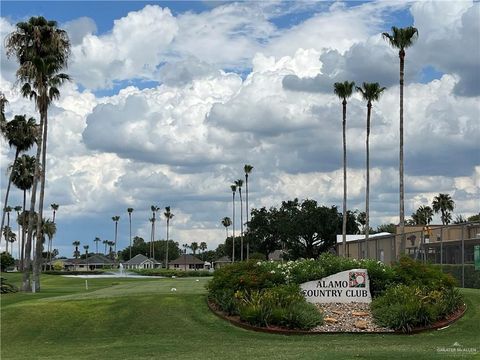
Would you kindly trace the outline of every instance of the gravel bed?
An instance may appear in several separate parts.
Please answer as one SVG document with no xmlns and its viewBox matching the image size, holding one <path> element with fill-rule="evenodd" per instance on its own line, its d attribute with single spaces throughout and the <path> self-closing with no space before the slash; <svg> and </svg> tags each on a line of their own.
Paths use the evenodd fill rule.
<svg viewBox="0 0 480 360">
<path fill-rule="evenodd" d="M 375 324 L 371 313 L 369 304 L 363 303 L 327 303 L 323 304 L 315 304 L 324 315 L 324 324 L 316 327 L 310 331 L 317 332 L 393 332 L 392 329 L 382 327 Z"/>
</svg>

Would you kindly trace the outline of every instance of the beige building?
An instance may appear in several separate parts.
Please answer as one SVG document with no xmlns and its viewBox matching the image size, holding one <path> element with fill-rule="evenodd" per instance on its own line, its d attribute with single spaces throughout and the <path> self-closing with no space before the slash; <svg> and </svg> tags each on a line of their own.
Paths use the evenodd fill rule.
<svg viewBox="0 0 480 360">
<path fill-rule="evenodd" d="M 405 226 L 405 232 L 406 254 L 413 258 L 439 264 L 462 264 L 462 258 L 464 263 L 473 263 L 473 251 L 475 245 L 480 245 L 480 222 L 469 223 L 446 225 L 412 226 Z M 384 233 L 370 235 L 368 242 L 368 257 L 374 259 L 387 263 L 395 262 L 399 256 L 402 236 L 397 225 L 396 234 Z M 367 257 L 365 239 L 365 235 L 347 235 L 347 257 L 352 258 L 363 258 Z M 337 245 L 336 250 L 338 255 L 343 256 L 342 235 L 337 235 Z"/>
</svg>

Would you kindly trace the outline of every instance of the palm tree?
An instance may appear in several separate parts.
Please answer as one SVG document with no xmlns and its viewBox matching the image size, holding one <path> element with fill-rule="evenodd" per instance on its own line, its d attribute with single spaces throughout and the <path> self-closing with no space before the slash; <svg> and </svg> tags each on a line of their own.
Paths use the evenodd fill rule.
<svg viewBox="0 0 480 360">
<path fill-rule="evenodd" d="M 34 180 L 35 167 L 36 159 L 32 156 L 24 154 L 18 158 L 13 165 L 12 170 L 12 183 L 19 189 L 23 191 L 23 215 L 27 215 L 30 213 L 24 209 L 26 209 L 26 192 L 32 187 Z M 29 226 L 27 220 L 23 218 L 22 222 L 21 245 L 20 265 L 23 270 L 24 261 L 26 257 L 30 258 L 31 246 L 26 249 L 26 231 Z"/>
<path fill-rule="evenodd" d="M 198 250 L 199 246 L 197 242 L 192 242 L 189 247 L 192 251 L 194 256 L 196 255 L 196 251 Z"/>
<path fill-rule="evenodd" d="M 0 92 L 0 135 L 5 136 L 6 130 L 6 125 L 5 110 L 5 106 L 8 102 L 3 92 Z"/>
<path fill-rule="evenodd" d="M 96 254 L 98 254 L 98 243 L 102 241 L 101 240 L 99 237 L 95 237 L 94 241 L 96 246 Z"/>
<path fill-rule="evenodd" d="M 6 123 L 5 130 L 5 134 L 10 147 L 15 147 L 15 154 L 13 164 L 15 164 L 21 152 L 27 151 L 35 144 L 37 133 L 37 126 L 34 118 L 30 118 L 27 120 L 25 115 L 17 115 L 10 122 Z M 13 173 L 11 172 L 8 180 L 4 204 L 8 204 L 9 193 L 12 181 Z M 2 214 L 2 220 L 0 228 L 4 228 L 6 211 L 4 207 Z"/>
<path fill-rule="evenodd" d="M 399 49 L 400 69 L 400 90 L 399 131 L 399 139 L 400 143 L 399 148 L 399 166 L 400 200 L 400 233 L 402 234 L 401 245 L 401 253 L 405 252 L 405 245 L 404 227 L 405 223 L 404 206 L 404 168 L 403 145 L 403 137 L 404 127 L 403 122 L 404 80 L 405 49 L 413 45 L 414 41 L 418 38 L 418 31 L 415 27 L 409 26 L 410 27 L 403 28 L 391 27 L 392 34 L 386 33 L 382 34 L 384 39 L 395 49 Z"/>
<path fill-rule="evenodd" d="M 431 207 L 429 206 L 420 206 L 414 214 L 412 214 L 412 218 L 414 221 L 416 225 L 429 225 L 432 220 L 433 216 L 433 211 Z"/>
<path fill-rule="evenodd" d="M 108 240 L 104 240 L 103 239 L 102 244 L 104 244 L 105 248 L 104 249 L 104 255 L 107 255 L 107 246 L 109 243 L 109 241 Z"/>
<path fill-rule="evenodd" d="M 439 195 L 435 196 L 432 202 L 433 211 L 437 214 L 439 211 L 441 214 L 442 225 L 448 225 L 450 222 L 452 217 L 450 212 L 454 209 L 455 205 L 454 201 L 449 194 L 445 194 L 439 193 Z"/>
<path fill-rule="evenodd" d="M 246 164 L 244 166 L 245 177 L 246 197 L 246 219 L 247 229 L 249 225 L 249 200 L 248 181 L 249 175 L 252 171 L 254 168 L 252 165 Z M 247 241 L 247 261 L 249 258 L 249 244 Z"/>
<path fill-rule="evenodd" d="M 230 218 L 228 217 L 224 217 L 221 222 L 224 227 L 225 227 L 226 233 L 226 238 L 228 238 L 228 227 L 231 226 L 232 223 Z"/>
<path fill-rule="evenodd" d="M 186 272 L 187 268 L 187 259 L 186 255 L 187 251 L 187 248 L 189 248 L 189 246 L 186 242 L 184 245 L 183 243 L 184 253 L 184 268 Z"/>
<path fill-rule="evenodd" d="M 130 247 L 130 252 L 129 259 L 133 258 L 132 257 L 132 226 L 131 228 L 132 220 L 131 221 L 132 212 L 135 210 L 132 208 L 127 208 L 127 210 L 129 218 L 129 229 Z"/>
<path fill-rule="evenodd" d="M 155 235 L 156 225 L 155 227 L 156 219 L 156 212 L 161 209 L 159 207 L 155 205 L 151 205 L 152 217 L 150 220 L 152 224 L 151 235 L 150 254 L 153 260 L 154 258 L 155 260 L 155 248 L 154 244 L 155 240 Z"/>
<path fill-rule="evenodd" d="M 83 247 L 85 250 L 85 257 L 86 261 L 87 271 L 89 270 L 88 261 L 88 253 L 89 245 L 84 245 Z"/>
<path fill-rule="evenodd" d="M 52 203 L 50 206 L 52 210 L 53 214 L 53 223 L 56 224 L 56 212 L 58 211 L 59 207 L 59 205 L 55 203 Z M 51 256 L 53 249 L 53 237 L 49 240 L 49 244 L 47 248 L 49 256 L 49 262 L 51 265 Z"/>
<path fill-rule="evenodd" d="M 173 219 L 174 215 L 175 214 L 171 213 L 171 209 L 170 206 L 166 206 L 165 209 L 164 215 L 166 219 L 166 247 L 165 262 L 165 266 L 167 270 L 168 268 L 168 262 L 169 234 L 169 228 L 170 220 Z"/>
<path fill-rule="evenodd" d="M 18 238 L 19 236 L 18 243 L 18 255 L 17 255 L 20 261 L 21 261 L 20 255 L 21 253 L 20 245 L 21 247 L 20 238 L 20 234 L 21 234 L 19 218 L 20 216 L 20 211 L 22 211 L 22 206 L 17 205 L 17 206 L 14 207 L 14 209 L 17 214 L 18 233 Z"/>
<path fill-rule="evenodd" d="M 338 82 L 334 84 L 334 93 L 342 100 L 343 116 L 342 124 L 343 144 L 343 201 L 343 210 L 342 233 L 343 253 L 345 258 L 347 256 L 346 239 L 347 213 L 347 158 L 346 135 L 346 122 L 347 100 L 352 94 L 355 83 L 353 82 L 344 81 L 342 84 Z"/>
<path fill-rule="evenodd" d="M 77 240 L 72 243 L 72 244 L 75 248 L 74 252 L 75 262 L 75 268 L 76 270 L 77 261 L 79 254 L 80 256 L 78 249 L 78 248 L 80 245 L 80 241 Z"/>
<path fill-rule="evenodd" d="M 113 241 L 107 241 L 107 245 L 109 246 L 109 255 L 112 260 L 115 258 L 115 253 L 114 255 L 113 248 L 111 247 L 115 246 L 115 242 Z"/>
<path fill-rule="evenodd" d="M 114 240 L 114 248 L 115 258 L 117 253 L 116 249 L 117 245 L 118 225 L 118 222 L 120 218 L 120 216 L 113 216 L 112 219 L 114 221 L 115 225 Z"/>
<path fill-rule="evenodd" d="M 41 229 L 41 233 L 39 237 L 37 233 L 36 235 L 36 229 L 35 231 L 35 235 L 43 244 L 47 241 L 45 240 L 51 241 L 55 234 L 57 229 L 55 223 L 49 219 L 45 220 L 45 219 L 42 220 Z M 49 255 L 47 251 L 47 258 L 45 258 L 45 262 L 44 267 L 45 271 L 47 268 L 47 261 Z M 42 256 L 42 263 L 43 261 L 44 260 Z M 48 239 L 44 238 L 47 237 Z"/>
<path fill-rule="evenodd" d="M 12 254 L 13 252 L 13 244 L 16 240 L 16 234 L 11 230 L 10 226 L 5 226 L 3 229 L 3 233 L 6 243 L 6 253 L 8 253 L 8 243 L 12 243 L 11 244 Z"/>
<path fill-rule="evenodd" d="M 16 30 L 9 34 L 6 40 L 7 56 L 15 55 L 20 66 L 16 73 L 19 82 L 23 84 L 21 91 L 23 96 L 34 100 L 40 115 L 40 132 L 38 138 L 35 178 L 32 190 L 30 212 L 30 216 L 34 213 L 36 202 L 37 179 L 40 179 L 39 212 L 39 218 L 42 219 L 46 172 L 46 152 L 48 121 L 48 109 L 54 99 L 58 99 L 60 95 L 59 86 L 69 79 L 68 75 L 59 72 L 66 67 L 70 49 L 70 44 L 67 33 L 63 30 L 58 29 L 56 21 L 48 21 L 42 17 L 33 17 L 27 22 L 20 22 L 16 24 Z M 35 262 L 33 268 L 36 290 L 40 290 L 40 280 L 42 245 L 41 241 L 37 241 Z M 30 288 L 30 276 L 29 271 L 30 261 L 27 257 L 24 272 L 23 287 L 25 291 Z M 31 245 L 33 221 L 29 221 L 27 252 Z M 40 222 L 37 222 L 37 236 L 40 236 Z M 40 162 L 44 168 L 40 172 Z"/>
<path fill-rule="evenodd" d="M 241 256 L 241 261 L 243 261 L 243 206 L 241 189 L 243 185 L 243 180 L 241 179 L 239 179 L 235 181 L 235 185 L 236 185 L 239 192 L 240 201 L 241 209 L 241 220 L 240 224 L 241 230 L 241 250 L 240 248 Z"/>
<path fill-rule="evenodd" d="M 236 188 L 237 188 L 235 184 L 234 184 L 230 186 L 233 196 L 233 200 L 232 205 L 233 203 L 232 230 L 233 235 L 232 240 L 232 262 L 236 261 L 235 260 L 235 198 Z"/>
<path fill-rule="evenodd" d="M 205 261 L 205 252 L 208 246 L 207 246 L 206 242 L 200 242 L 199 247 L 199 248 L 202 252 L 202 260 Z"/>
<path fill-rule="evenodd" d="M 380 97 L 382 93 L 386 88 L 384 87 L 380 87 L 379 83 L 365 83 L 365 81 L 361 87 L 356 87 L 357 91 L 361 92 L 362 97 L 367 103 L 367 119 L 366 142 L 366 211 L 365 209 L 366 217 L 366 230 L 365 235 L 366 257 L 369 258 L 368 242 L 369 232 L 369 193 L 370 189 L 369 166 L 369 147 L 370 125 L 372 102 L 377 101 Z"/>
</svg>

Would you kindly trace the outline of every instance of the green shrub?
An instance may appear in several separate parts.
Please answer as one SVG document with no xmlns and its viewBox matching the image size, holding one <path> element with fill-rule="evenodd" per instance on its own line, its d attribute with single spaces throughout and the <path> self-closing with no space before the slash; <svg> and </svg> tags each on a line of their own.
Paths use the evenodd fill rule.
<svg viewBox="0 0 480 360">
<path fill-rule="evenodd" d="M 464 300 L 458 289 L 454 288 L 446 289 L 442 292 L 442 297 L 440 305 L 440 315 L 443 316 L 449 315 L 458 309 L 464 304 Z"/>
<path fill-rule="evenodd" d="M 305 302 L 300 302 L 296 303 L 293 303 L 287 308 L 283 311 L 283 318 L 281 319 L 279 324 L 288 328 L 295 329 L 308 330 L 320 325 L 323 323 L 323 316 L 320 312 L 315 305 Z"/>
<path fill-rule="evenodd" d="M 54 271 L 59 271 L 63 270 L 64 266 L 64 262 L 62 261 L 58 260 L 53 262 L 53 267 Z"/>
<path fill-rule="evenodd" d="M 149 276 L 156 276 L 173 277 L 171 276 L 180 277 L 206 277 L 214 275 L 210 271 L 204 270 L 196 270 L 198 271 L 192 270 L 186 271 L 170 269 L 163 269 L 157 268 L 159 269 L 137 269 L 127 270 L 136 273 L 140 275 Z"/>
<path fill-rule="evenodd" d="M 208 299 L 219 307 L 223 311 L 228 315 L 238 315 L 238 302 L 233 291 L 229 289 L 218 289 L 214 291 L 210 291 L 208 295 Z"/>
<path fill-rule="evenodd" d="M 400 259 L 398 263 L 393 266 L 397 278 L 395 282 L 408 285 L 416 285 L 421 287 L 425 287 L 432 290 L 436 289 L 451 288 L 458 285 L 455 279 L 449 274 L 444 274 L 439 268 L 429 264 L 425 264 L 419 261 L 414 260 L 405 256 Z"/>
</svg>

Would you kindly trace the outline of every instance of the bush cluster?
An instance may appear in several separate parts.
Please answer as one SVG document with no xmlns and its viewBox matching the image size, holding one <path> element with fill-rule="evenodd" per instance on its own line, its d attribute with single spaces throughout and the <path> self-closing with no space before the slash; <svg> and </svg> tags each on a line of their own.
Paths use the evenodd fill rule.
<svg viewBox="0 0 480 360">
<path fill-rule="evenodd" d="M 464 264 L 464 288 L 471 288 L 480 289 L 480 271 L 476 271 L 474 264 Z M 445 264 L 443 265 L 434 265 L 438 268 L 441 268 L 444 273 L 450 274 L 456 279 L 459 284 L 462 284 L 462 265 Z"/>
<path fill-rule="evenodd" d="M 375 321 L 382 326 L 405 332 L 410 332 L 414 327 L 430 325 L 436 321 L 444 318 L 459 308 L 463 303 L 462 297 L 457 289 L 451 288 L 440 290 L 434 290 L 427 287 L 420 287 L 416 285 L 409 285 L 399 284 L 388 288 L 384 295 L 373 300 L 371 307 Z"/>
<path fill-rule="evenodd" d="M 316 280 L 347 270 L 365 268 L 369 273 L 371 295 L 374 300 L 372 306 L 373 315 L 379 324 L 398 330 L 409 331 L 416 326 L 427 325 L 452 313 L 462 305 L 463 301 L 459 292 L 454 288 L 457 283 L 452 276 L 431 265 L 426 264 L 404 257 L 394 266 L 387 266 L 381 262 L 369 259 L 358 260 L 354 259 L 347 259 L 330 254 L 323 254 L 316 260 L 312 259 L 291 261 L 282 263 L 271 261 L 253 261 L 236 263 L 216 270 L 213 278 L 207 286 L 210 300 L 229 315 L 239 315 L 241 319 L 251 324 L 260 326 L 277 325 L 290 328 L 309 329 L 321 323 L 321 316 L 315 307 L 307 303 L 300 293 L 299 284 L 309 281 Z M 290 300 L 281 301 L 280 296 Z"/>
<path fill-rule="evenodd" d="M 3 294 L 16 292 L 18 291 L 17 287 L 7 281 L 8 280 L 0 276 L 0 293 Z"/>
<path fill-rule="evenodd" d="M 185 271 L 168 269 L 129 269 L 129 271 L 136 273 L 140 275 L 149 276 L 156 276 L 173 277 L 171 276 L 180 277 L 205 277 L 212 276 L 211 272 L 205 270 L 191 271 Z"/>
</svg>

